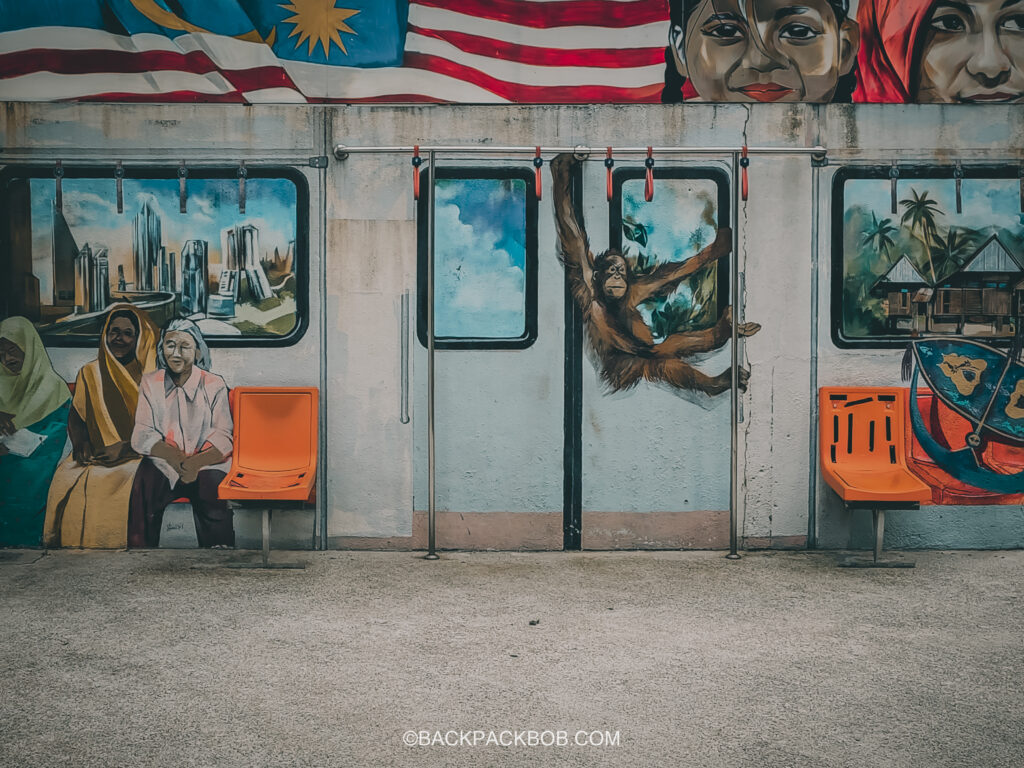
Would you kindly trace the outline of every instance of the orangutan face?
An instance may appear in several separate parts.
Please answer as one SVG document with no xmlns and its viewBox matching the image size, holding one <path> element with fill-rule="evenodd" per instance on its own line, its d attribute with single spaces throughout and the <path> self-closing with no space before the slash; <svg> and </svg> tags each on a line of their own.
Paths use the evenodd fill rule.
<svg viewBox="0 0 1024 768">
<path fill-rule="evenodd" d="M 1024 0 L 973 0 L 967 3 L 956 0 L 941 0 L 935 4 L 928 24 L 922 50 L 916 101 L 923 102 L 968 103 L 1024 103 Z"/>
<path fill-rule="evenodd" d="M 618 300 L 624 297 L 628 289 L 626 261 L 620 256 L 612 256 L 609 260 L 602 279 L 602 292 L 608 298 Z"/>
<path fill-rule="evenodd" d="M 686 32 L 673 28 L 671 40 L 681 74 L 689 78 L 702 100 L 724 102 L 829 102 L 841 76 L 850 72 L 855 62 L 860 35 L 856 23 L 846 18 L 840 25 L 833 9 L 825 0 L 704 0 L 688 19 Z"/>
</svg>

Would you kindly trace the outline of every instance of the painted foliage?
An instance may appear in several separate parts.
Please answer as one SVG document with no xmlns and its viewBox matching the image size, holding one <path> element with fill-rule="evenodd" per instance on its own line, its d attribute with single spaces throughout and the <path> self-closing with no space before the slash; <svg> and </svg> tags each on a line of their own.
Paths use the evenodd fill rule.
<svg viewBox="0 0 1024 768">
<path fill-rule="evenodd" d="M 806 101 L 993 103 L 1024 101 L 1024 0 L 808 0 L 798 5 L 782 0 L 395 0 L 219 0 L 166 3 L 153 0 L 0 0 L 0 100 L 202 101 L 256 103 L 395 101 L 562 103 L 612 103 L 696 100 L 720 102 Z"/>
<path fill-rule="evenodd" d="M 889 178 L 892 169 L 846 169 L 837 173 L 833 206 L 834 247 L 833 330 L 839 344 L 891 344 L 914 333 L 949 333 L 972 337 L 1010 337 L 1018 327 L 1024 302 L 1024 221 L 1020 183 L 1016 168 L 972 169 L 957 183 L 954 169 L 901 169 L 896 180 Z"/>
<path fill-rule="evenodd" d="M 642 381 L 661 383 L 677 389 L 716 395 L 731 389 L 731 370 L 712 376 L 697 369 L 687 358 L 723 347 L 731 338 L 732 316 L 728 306 L 712 324 L 697 329 L 700 310 L 694 311 L 694 297 L 704 283 L 702 275 L 731 252 L 731 229 L 715 228 L 713 241 L 685 260 L 655 262 L 657 254 L 646 250 L 646 233 L 643 247 L 638 243 L 639 233 L 658 227 L 635 220 L 623 223 L 637 257 L 630 259 L 615 247 L 594 256 L 589 239 L 574 209 L 571 191 L 573 167 L 579 162 L 572 155 L 562 154 L 552 160 L 553 193 L 560 252 L 574 299 L 583 313 L 588 343 L 601 370 L 601 377 L 610 392 L 631 389 Z M 657 337 L 639 307 L 646 306 L 650 318 L 672 306 L 678 315 L 664 322 Z M 761 328 L 755 323 L 739 324 L 739 335 L 751 336 Z M 686 225 L 699 234 L 706 221 L 699 215 Z M 742 369 L 739 374 L 740 387 L 745 388 L 750 373 Z M 640 247 L 646 252 L 638 270 Z"/>
<path fill-rule="evenodd" d="M 278 340 L 300 331 L 301 263 L 296 247 L 299 220 L 297 185 L 288 178 L 253 178 L 248 180 L 242 204 L 237 179 L 188 178 L 184 198 L 178 178 L 124 178 L 122 210 L 118 212 L 114 179 L 89 177 L 63 178 L 59 196 L 54 178 L 10 178 L 5 188 L 9 253 L 1 262 L 10 278 L 7 299 L 13 313 L 31 318 L 47 344 L 92 344 L 101 334 L 108 306 L 126 302 L 146 312 L 158 326 L 175 317 L 189 317 L 210 337 Z"/>
</svg>

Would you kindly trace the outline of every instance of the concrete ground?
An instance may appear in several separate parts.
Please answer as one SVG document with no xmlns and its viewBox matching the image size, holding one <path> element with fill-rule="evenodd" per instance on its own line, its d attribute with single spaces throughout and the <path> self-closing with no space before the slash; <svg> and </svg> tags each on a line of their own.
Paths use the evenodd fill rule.
<svg viewBox="0 0 1024 768">
<path fill-rule="evenodd" d="M 309 564 L 304 571 L 231 570 L 223 563 L 257 558 L 242 551 L 43 552 L 0 550 L 0 765 L 5 766 L 588 766 L 1024 766 L 1024 680 L 1024 552 L 915 552 L 916 570 L 837 570 L 836 555 L 823 553 L 754 553 L 732 563 L 716 552 L 446 554 L 436 563 L 411 553 L 333 552 L 272 553 L 275 560 L 299 559 Z"/>
</svg>

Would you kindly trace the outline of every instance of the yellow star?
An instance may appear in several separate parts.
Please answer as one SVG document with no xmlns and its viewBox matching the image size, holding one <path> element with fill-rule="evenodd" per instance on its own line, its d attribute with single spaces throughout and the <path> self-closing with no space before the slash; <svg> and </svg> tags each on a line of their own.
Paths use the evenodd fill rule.
<svg viewBox="0 0 1024 768">
<path fill-rule="evenodd" d="M 336 0 L 292 0 L 287 4 L 279 4 L 280 7 L 295 14 L 283 21 L 295 25 L 288 37 L 299 36 L 295 49 L 308 39 L 308 55 L 312 55 L 318 43 L 323 47 L 325 57 L 329 55 L 331 42 L 335 43 L 346 55 L 347 53 L 339 32 L 358 34 L 344 22 L 361 11 L 334 7 Z"/>
</svg>

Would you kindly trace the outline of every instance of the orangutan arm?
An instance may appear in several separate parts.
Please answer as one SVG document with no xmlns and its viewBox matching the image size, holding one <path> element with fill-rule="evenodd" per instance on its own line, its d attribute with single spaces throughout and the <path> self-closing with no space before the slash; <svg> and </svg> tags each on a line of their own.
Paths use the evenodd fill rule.
<svg viewBox="0 0 1024 768">
<path fill-rule="evenodd" d="M 676 288 L 681 281 L 721 258 L 728 256 L 732 249 L 732 237 L 730 228 L 720 228 L 714 242 L 694 256 L 683 262 L 671 262 L 660 265 L 649 274 L 636 278 L 631 288 L 629 300 L 631 305 L 635 306 L 652 296 L 668 294 Z"/>
</svg>

